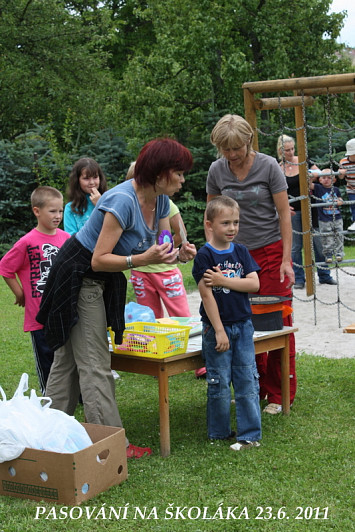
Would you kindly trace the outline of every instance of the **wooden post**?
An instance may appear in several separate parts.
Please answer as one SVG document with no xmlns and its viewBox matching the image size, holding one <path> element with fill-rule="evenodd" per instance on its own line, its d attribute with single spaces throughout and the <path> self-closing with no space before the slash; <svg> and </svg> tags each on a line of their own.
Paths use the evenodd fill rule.
<svg viewBox="0 0 355 532">
<path fill-rule="evenodd" d="M 254 132 L 254 136 L 252 146 L 254 150 L 259 151 L 258 137 L 257 126 L 257 120 L 253 94 L 248 90 L 243 90 L 244 98 L 245 118 L 246 120 L 252 128 Z"/>
<path fill-rule="evenodd" d="M 307 295 L 314 295 L 314 289 L 313 276 L 311 264 L 312 264 L 311 229 L 311 221 L 310 217 L 309 204 L 308 171 L 308 163 L 306 159 L 306 155 L 304 129 L 305 126 L 303 116 L 303 112 L 301 107 L 295 107 L 295 125 L 297 129 L 296 134 L 298 159 L 301 163 L 305 161 L 305 164 L 301 164 L 299 167 L 299 174 L 300 192 L 301 196 L 306 196 L 306 198 L 301 200 L 301 213 L 303 237 L 304 261 L 306 285 L 306 291 Z"/>
<path fill-rule="evenodd" d="M 301 162 L 306 161 L 306 155 L 304 136 L 304 130 L 299 128 L 304 128 L 304 123 L 302 110 L 304 106 L 312 104 L 312 97 L 317 95 L 355 92 L 355 73 L 339 74 L 309 77 L 247 82 L 242 85 L 244 96 L 245 118 L 252 127 L 255 132 L 253 148 L 258 151 L 257 121 L 256 110 L 295 107 L 296 134 L 298 149 L 298 155 Z M 299 167 L 301 195 L 307 196 L 307 198 L 301 201 L 301 210 L 303 233 L 303 240 L 305 264 L 305 272 L 307 295 L 314 295 L 314 286 L 312 270 L 313 261 L 311 250 L 311 236 L 310 232 L 311 224 L 308 202 L 308 164 L 306 162 Z M 293 96 L 283 96 L 279 98 L 266 98 L 254 99 L 255 94 L 264 94 L 270 92 L 279 92 L 293 91 Z M 300 107 L 300 99 L 303 95 L 302 107 Z"/>
</svg>

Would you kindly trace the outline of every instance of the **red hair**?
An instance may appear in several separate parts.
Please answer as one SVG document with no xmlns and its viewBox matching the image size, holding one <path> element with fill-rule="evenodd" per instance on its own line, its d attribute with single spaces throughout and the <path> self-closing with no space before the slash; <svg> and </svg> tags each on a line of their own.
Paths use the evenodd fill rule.
<svg viewBox="0 0 355 532">
<path fill-rule="evenodd" d="M 193 160 L 191 153 L 188 149 L 174 139 L 168 138 L 159 138 L 148 142 L 142 148 L 136 161 L 134 172 L 134 177 L 138 185 L 145 187 L 151 185 L 155 187 L 156 182 L 158 178 L 163 176 L 169 178 L 170 170 L 186 172 L 192 168 Z"/>
</svg>

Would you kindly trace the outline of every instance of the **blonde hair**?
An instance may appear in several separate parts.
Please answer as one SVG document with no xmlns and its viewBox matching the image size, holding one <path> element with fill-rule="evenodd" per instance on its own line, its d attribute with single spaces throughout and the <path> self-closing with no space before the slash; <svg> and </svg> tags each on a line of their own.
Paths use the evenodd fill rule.
<svg viewBox="0 0 355 532">
<path fill-rule="evenodd" d="M 288 142 L 292 142 L 293 146 L 295 146 L 295 139 L 292 137 L 283 134 L 278 137 L 277 144 L 277 152 L 278 158 L 280 161 L 284 158 L 283 151 L 284 144 Z"/>
<path fill-rule="evenodd" d="M 221 153 L 221 150 L 231 148 L 239 148 L 245 145 L 247 146 L 247 153 L 249 153 L 252 147 L 252 143 L 254 134 L 252 129 L 248 122 L 242 117 L 238 115 L 227 114 L 221 118 L 214 127 L 211 133 L 210 140 L 212 144 L 216 146 L 217 150 Z"/>
<path fill-rule="evenodd" d="M 209 201 L 206 207 L 206 219 L 211 222 L 213 222 L 214 218 L 220 214 L 224 209 L 228 208 L 240 210 L 239 205 L 236 201 L 228 196 L 222 195 L 216 197 Z"/>
<path fill-rule="evenodd" d="M 125 180 L 129 180 L 133 178 L 134 178 L 135 162 L 135 161 L 131 163 L 127 172 Z"/>
<path fill-rule="evenodd" d="M 63 196 L 61 192 L 55 188 L 50 186 L 40 186 L 33 191 L 31 195 L 31 207 L 43 208 L 49 200 L 54 199 L 62 199 L 63 201 Z"/>
</svg>

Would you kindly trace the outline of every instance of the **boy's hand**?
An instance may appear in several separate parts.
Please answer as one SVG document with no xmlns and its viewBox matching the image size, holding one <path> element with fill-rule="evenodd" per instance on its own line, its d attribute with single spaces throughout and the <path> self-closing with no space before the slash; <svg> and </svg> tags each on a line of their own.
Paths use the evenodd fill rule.
<svg viewBox="0 0 355 532">
<path fill-rule="evenodd" d="M 225 277 L 218 266 L 214 266 L 214 271 L 210 269 L 206 270 L 203 277 L 204 279 L 205 284 L 210 287 L 217 286 L 223 286 L 224 280 L 225 282 Z"/>
<path fill-rule="evenodd" d="M 223 352 L 228 350 L 230 346 L 229 342 L 228 337 L 224 330 L 219 332 L 216 332 L 215 336 L 216 338 L 216 346 L 215 348 L 217 352 Z"/>
<path fill-rule="evenodd" d="M 20 294 L 16 294 L 15 301 L 15 303 L 13 304 L 20 306 L 20 307 L 24 307 L 25 305 L 25 300 L 24 293 Z"/>
</svg>

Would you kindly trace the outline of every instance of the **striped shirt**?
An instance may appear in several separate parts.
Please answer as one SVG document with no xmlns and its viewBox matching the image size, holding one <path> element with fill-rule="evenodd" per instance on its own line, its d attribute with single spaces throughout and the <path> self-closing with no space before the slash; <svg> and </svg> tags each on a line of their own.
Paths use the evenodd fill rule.
<svg viewBox="0 0 355 532">
<path fill-rule="evenodd" d="M 355 193 L 355 162 L 351 162 L 348 157 L 344 157 L 346 158 L 341 159 L 339 163 L 339 167 L 340 169 L 344 169 L 346 170 L 346 174 L 345 178 L 346 182 L 346 188 L 347 192 L 349 192 L 353 194 Z"/>
</svg>

